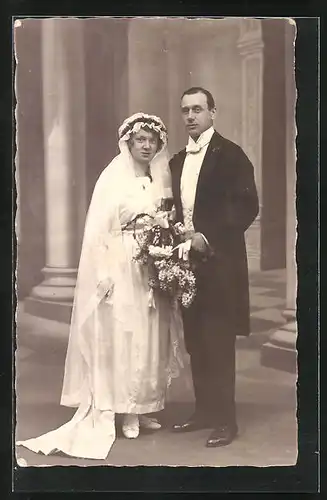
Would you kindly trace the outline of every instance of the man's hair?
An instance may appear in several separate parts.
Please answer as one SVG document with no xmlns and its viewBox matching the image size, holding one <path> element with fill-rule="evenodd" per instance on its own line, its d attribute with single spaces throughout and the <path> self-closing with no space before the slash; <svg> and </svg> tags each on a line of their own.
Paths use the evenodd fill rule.
<svg viewBox="0 0 327 500">
<path fill-rule="evenodd" d="M 188 89 L 182 94 L 181 100 L 185 95 L 191 95 L 195 94 L 200 93 L 204 94 L 206 96 L 207 100 L 208 109 L 211 110 L 215 108 L 215 102 L 213 97 L 211 93 L 207 90 L 201 87 L 192 87 Z"/>
</svg>

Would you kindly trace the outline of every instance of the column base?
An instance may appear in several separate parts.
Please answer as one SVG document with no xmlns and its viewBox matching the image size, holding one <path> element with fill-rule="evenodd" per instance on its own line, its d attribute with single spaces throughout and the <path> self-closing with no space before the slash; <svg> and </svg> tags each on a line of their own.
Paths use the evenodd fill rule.
<svg viewBox="0 0 327 500">
<path fill-rule="evenodd" d="M 25 299 L 25 312 L 31 315 L 64 323 L 70 323 L 75 289 L 77 272 L 76 269 L 66 268 L 53 268 L 47 267 L 42 271 L 46 277 L 42 283 L 33 288 L 30 297 Z"/>
<path fill-rule="evenodd" d="M 279 330 L 274 333 L 267 343 L 262 346 L 261 353 L 261 363 L 263 366 L 273 368 L 291 373 L 297 373 L 297 351 L 296 347 L 297 333 L 297 325 L 295 320 L 286 324 Z"/>
<path fill-rule="evenodd" d="M 53 302 L 36 299 L 32 297 L 25 298 L 25 311 L 29 314 L 38 317 L 52 320 L 64 323 L 70 323 L 72 310 L 72 303 L 70 304 L 57 302 Z"/>
<path fill-rule="evenodd" d="M 26 301 L 17 304 L 16 319 L 16 339 L 18 351 L 20 347 L 26 347 L 36 351 L 41 352 L 45 355 L 50 354 L 54 356 L 57 352 L 60 356 L 64 356 L 66 352 L 69 336 L 70 325 L 66 322 L 62 322 L 30 314 L 26 310 Z"/>
</svg>

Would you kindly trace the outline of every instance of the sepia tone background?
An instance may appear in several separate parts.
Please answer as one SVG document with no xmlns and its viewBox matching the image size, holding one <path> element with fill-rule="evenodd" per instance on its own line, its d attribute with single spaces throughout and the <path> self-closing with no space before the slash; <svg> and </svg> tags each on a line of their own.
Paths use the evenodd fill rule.
<svg viewBox="0 0 327 500">
<path fill-rule="evenodd" d="M 214 126 L 224 136 L 239 144 L 253 161 L 261 211 L 246 235 L 253 306 L 266 311 L 264 320 L 270 322 L 269 335 L 262 336 L 259 345 L 260 364 L 294 374 L 296 370 L 296 270 L 294 257 L 296 232 L 295 197 L 295 112 L 294 47 L 295 25 L 285 19 L 196 19 L 95 18 L 91 19 L 24 19 L 16 22 L 14 34 L 16 59 L 16 114 L 17 136 L 16 175 L 18 198 L 16 229 L 18 248 L 17 282 L 18 306 L 18 336 L 28 346 L 32 337 L 41 342 L 48 328 L 52 329 L 52 337 L 66 341 L 86 212 L 97 176 L 117 153 L 117 129 L 127 116 L 140 111 L 159 115 L 167 125 L 169 136 L 169 151 L 172 156 L 185 146 L 187 140 L 180 114 L 180 96 L 187 87 L 201 85 L 212 92 L 218 108 Z M 259 289 L 264 290 L 271 290 L 270 303 L 276 306 L 260 305 Z M 272 318 L 271 308 L 279 309 L 278 321 Z M 275 282 L 284 284 L 282 288 L 274 289 Z"/>
</svg>

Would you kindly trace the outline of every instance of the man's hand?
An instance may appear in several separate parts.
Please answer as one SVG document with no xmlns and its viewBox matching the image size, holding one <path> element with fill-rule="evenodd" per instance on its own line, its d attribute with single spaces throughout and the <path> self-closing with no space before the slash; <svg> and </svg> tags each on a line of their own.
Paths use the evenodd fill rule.
<svg viewBox="0 0 327 500">
<path fill-rule="evenodd" d="M 176 246 L 174 250 L 178 249 L 178 254 L 179 258 L 187 261 L 189 257 L 189 253 L 192 247 L 196 251 L 203 254 L 207 252 L 210 248 L 210 246 L 202 233 L 196 233 L 191 231 L 187 233 L 186 241 Z"/>
<path fill-rule="evenodd" d="M 196 251 L 202 253 L 206 252 L 207 248 L 207 244 L 202 234 L 198 232 L 197 232 L 193 234 L 191 240 L 191 247 Z"/>
<path fill-rule="evenodd" d="M 189 239 L 184 242 L 181 243 L 174 248 L 173 251 L 178 250 L 178 258 L 183 260 L 186 261 L 189 259 L 189 253 L 191 246 L 191 239 Z"/>
</svg>

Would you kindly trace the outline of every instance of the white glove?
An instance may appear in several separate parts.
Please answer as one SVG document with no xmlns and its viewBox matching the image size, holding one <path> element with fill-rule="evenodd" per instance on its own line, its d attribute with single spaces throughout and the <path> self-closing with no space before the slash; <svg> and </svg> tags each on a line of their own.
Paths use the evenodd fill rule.
<svg viewBox="0 0 327 500">
<path fill-rule="evenodd" d="M 191 238 L 190 240 L 189 238 L 188 240 L 176 246 L 173 250 L 179 249 L 178 250 L 178 255 L 179 259 L 186 261 L 189 259 L 189 253 L 191 248 L 192 242 Z"/>
</svg>

